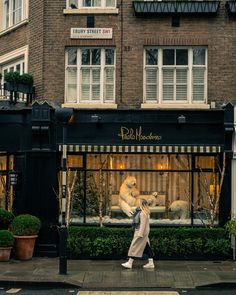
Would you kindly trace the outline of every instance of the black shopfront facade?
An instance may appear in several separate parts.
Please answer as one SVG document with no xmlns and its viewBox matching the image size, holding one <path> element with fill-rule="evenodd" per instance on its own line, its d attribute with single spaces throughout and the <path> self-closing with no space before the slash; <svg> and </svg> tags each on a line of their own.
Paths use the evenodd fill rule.
<svg viewBox="0 0 236 295">
<path fill-rule="evenodd" d="M 51 106 L 46 103 L 35 103 L 31 109 L 5 110 L 0 111 L 1 132 L 2 136 L 0 141 L 1 175 L 2 191 L 1 196 L 1 207 L 12 208 L 15 214 L 28 213 L 37 215 L 42 221 L 43 225 L 38 242 L 39 250 L 48 254 L 56 250 L 57 230 L 60 209 L 61 163 L 63 144 L 67 151 L 67 183 L 69 197 L 70 224 L 89 225 L 121 226 L 129 224 L 130 220 L 119 208 L 118 198 L 120 186 L 127 176 L 134 176 L 137 181 L 137 187 L 141 195 L 151 195 L 155 192 L 160 198 L 151 215 L 151 226 L 203 226 L 207 224 L 211 210 L 209 199 L 219 192 L 221 186 L 222 168 L 224 168 L 224 180 L 221 187 L 219 206 L 214 224 L 223 225 L 230 215 L 231 207 L 231 170 L 233 119 L 233 107 L 230 103 L 223 109 L 191 110 L 73 110 L 73 119 L 66 123 L 62 123 Z M 169 209 L 175 201 L 184 201 L 187 205 L 187 214 L 183 217 L 177 215 Z M 10 174 L 17 173 L 17 184 L 10 183 Z"/>
</svg>

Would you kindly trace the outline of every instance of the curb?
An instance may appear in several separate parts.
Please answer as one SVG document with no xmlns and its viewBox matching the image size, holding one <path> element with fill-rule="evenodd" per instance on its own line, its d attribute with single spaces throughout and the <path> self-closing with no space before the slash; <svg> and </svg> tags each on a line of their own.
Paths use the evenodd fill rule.
<svg viewBox="0 0 236 295">
<path fill-rule="evenodd" d="M 33 287 L 42 288 L 46 288 L 44 287 L 51 288 L 71 288 L 69 287 L 77 288 L 81 288 L 82 286 L 83 285 L 77 282 L 73 282 L 49 281 L 31 281 L 17 280 L 11 281 L 13 280 L 0 280 L 0 286 L 20 287 L 25 287 L 25 286 L 33 288 Z"/>
</svg>

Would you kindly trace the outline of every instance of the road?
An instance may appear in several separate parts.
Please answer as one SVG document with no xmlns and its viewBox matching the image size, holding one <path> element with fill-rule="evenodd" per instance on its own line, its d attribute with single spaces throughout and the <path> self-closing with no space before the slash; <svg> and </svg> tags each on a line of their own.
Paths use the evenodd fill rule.
<svg viewBox="0 0 236 295">
<path fill-rule="evenodd" d="M 214 289 L 206 289 L 202 290 L 194 289 L 184 289 L 174 290 L 166 289 L 162 290 L 142 291 L 141 290 L 135 291 L 128 290 L 112 291 L 92 291 L 80 290 L 76 288 L 71 288 L 67 289 L 63 288 L 54 289 L 50 288 L 51 289 L 39 288 L 23 288 L 11 287 L 13 288 L 7 287 L 0 287 L 0 295 L 12 294 L 23 295 L 68 295 L 72 294 L 77 295 L 236 295 L 236 288 L 224 289 L 226 288 Z"/>
</svg>

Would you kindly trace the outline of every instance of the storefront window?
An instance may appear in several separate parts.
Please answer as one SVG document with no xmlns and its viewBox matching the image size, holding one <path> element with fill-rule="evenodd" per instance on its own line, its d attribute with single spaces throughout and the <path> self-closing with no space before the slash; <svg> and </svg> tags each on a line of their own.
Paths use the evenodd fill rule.
<svg viewBox="0 0 236 295">
<path fill-rule="evenodd" d="M 13 193 L 12 188 L 7 181 L 7 179 L 8 171 L 13 169 L 13 156 L 8 156 L 5 154 L 0 154 L 0 208 L 3 208 L 11 211 L 12 210 L 13 198 Z"/>
<path fill-rule="evenodd" d="M 111 224 L 122 224 L 131 223 L 131 218 L 126 213 L 120 202 L 120 190 L 125 181 L 130 180 L 135 180 L 135 186 L 128 182 L 126 191 L 123 198 L 131 208 L 135 207 L 136 203 L 129 204 L 129 192 L 132 200 L 140 198 L 146 198 L 150 204 L 151 216 L 150 224 L 172 224 L 189 225 L 193 224 L 198 225 L 210 223 L 210 216 L 212 213 L 212 204 L 213 200 L 219 193 L 219 171 L 216 164 L 217 160 L 217 156 L 204 156 L 177 154 L 85 154 L 83 155 L 69 155 L 68 160 L 68 191 L 71 198 L 70 203 L 71 212 L 70 217 L 71 222 L 92 224 L 96 223 Z M 218 205 L 213 209 L 216 210 L 214 223 L 217 223 L 218 215 Z"/>
</svg>

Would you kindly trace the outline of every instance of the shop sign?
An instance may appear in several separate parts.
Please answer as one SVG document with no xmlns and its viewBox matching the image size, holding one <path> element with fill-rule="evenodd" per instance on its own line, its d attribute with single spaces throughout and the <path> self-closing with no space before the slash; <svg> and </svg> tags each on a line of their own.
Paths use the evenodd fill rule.
<svg viewBox="0 0 236 295">
<path fill-rule="evenodd" d="M 129 128 L 122 126 L 121 125 L 120 132 L 118 135 L 121 139 L 123 141 L 131 141 L 129 140 L 136 141 L 159 141 L 163 138 L 162 137 L 161 135 L 153 134 L 152 132 L 145 134 L 147 133 L 143 133 L 142 129 L 142 125 L 137 128 Z"/>
<path fill-rule="evenodd" d="M 112 28 L 71 28 L 71 39 L 112 39 Z"/>
</svg>

